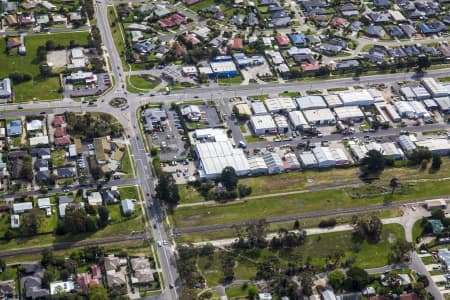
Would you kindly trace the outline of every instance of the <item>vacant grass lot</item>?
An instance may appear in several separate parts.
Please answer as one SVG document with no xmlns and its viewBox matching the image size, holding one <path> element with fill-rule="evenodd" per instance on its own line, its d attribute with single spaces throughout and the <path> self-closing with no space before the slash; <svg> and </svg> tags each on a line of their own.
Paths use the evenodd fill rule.
<svg viewBox="0 0 450 300">
<path fill-rule="evenodd" d="M 185 234 L 176 237 L 177 243 L 187 243 L 185 244 L 214 240 L 232 238 L 236 237 L 236 229 L 223 229 L 221 230 L 213 230 L 204 232 Z M 375 215 L 382 219 L 397 217 L 402 215 L 401 209 L 383 209 L 385 210 L 375 211 L 368 213 L 354 214 L 363 217 Z M 309 218 L 299 219 L 301 228 L 313 228 L 317 227 L 321 221 L 330 219 L 330 217 L 322 217 L 320 218 Z M 288 221 L 286 222 L 269 223 L 268 228 L 268 232 L 273 233 L 278 232 L 278 230 L 282 228 L 290 230 L 293 229 L 294 221 Z M 353 214 L 347 214 L 345 215 L 337 215 L 332 217 L 337 220 L 337 225 L 350 224 Z"/>
<path fill-rule="evenodd" d="M 195 203 L 204 201 L 204 199 L 197 191 L 197 190 L 192 187 L 188 185 L 183 184 L 178 186 L 180 197 L 180 204 Z"/>
<path fill-rule="evenodd" d="M 72 40 L 79 45 L 88 45 L 89 32 L 64 32 L 66 33 L 44 34 L 36 34 L 25 36 L 25 43 L 28 53 L 24 56 L 19 55 L 15 49 L 11 50 L 9 55 L 3 51 L 0 54 L 0 77 L 6 77 L 13 72 L 27 73 L 33 76 L 33 80 L 13 86 L 16 102 L 24 102 L 32 100 L 34 98 L 41 100 L 52 100 L 60 97 L 61 93 L 57 91 L 60 89 L 59 77 L 45 78 L 41 78 L 39 74 L 39 62 L 36 57 L 38 46 L 45 46 L 47 40 L 53 40 L 56 46 L 57 44 L 68 46 Z M 0 39 L 0 49 L 6 49 L 6 39 Z"/>
<path fill-rule="evenodd" d="M 236 85 L 240 85 L 244 80 L 244 78 L 240 75 L 236 75 L 238 76 L 227 78 L 219 78 L 218 81 L 219 86 L 225 86 Z"/>
<path fill-rule="evenodd" d="M 395 224 L 383 225 L 381 240 L 375 244 L 364 242 L 360 245 L 360 250 L 356 253 L 352 247 L 352 235 L 351 231 L 339 232 L 308 236 L 304 245 L 290 249 L 271 250 L 271 249 L 256 250 L 254 249 L 237 251 L 241 256 L 236 258 L 237 263 L 234 271 L 236 279 L 248 280 L 253 278 L 256 272 L 256 264 L 252 261 L 261 262 L 265 257 L 274 256 L 278 257 L 283 265 L 287 265 L 291 261 L 296 260 L 297 263 L 301 259 L 304 263 L 310 256 L 312 265 L 321 269 L 327 263 L 328 257 L 332 257 L 337 252 L 341 252 L 345 254 L 341 261 L 352 256 L 355 260 L 355 265 L 364 268 L 370 268 L 381 267 L 389 264 L 388 257 L 393 243 L 400 239 L 404 239 L 404 231 L 401 225 Z M 221 269 L 220 253 L 216 253 L 212 256 L 208 257 L 203 257 L 198 260 L 198 266 L 202 273 L 206 278 L 208 286 L 218 285 L 223 277 L 223 273 Z M 233 290 L 229 292 L 238 293 L 239 291 Z"/>
<path fill-rule="evenodd" d="M 126 146 L 124 156 L 121 162 L 121 164 L 120 171 L 126 173 L 126 174 L 134 176 L 132 164 L 133 164 L 133 162 L 130 156 L 130 150 L 128 146 Z"/>
<path fill-rule="evenodd" d="M 128 91 L 133 93 L 146 92 L 151 90 L 158 86 L 161 82 L 162 81 L 158 79 L 154 81 L 149 81 L 145 78 L 138 75 L 132 75 L 127 78 L 127 89 Z M 150 77 L 150 75 L 145 75 L 146 77 Z"/>
<path fill-rule="evenodd" d="M 121 58 L 123 67 L 127 65 L 124 58 L 125 54 L 125 50 L 126 48 L 124 38 L 122 35 L 121 28 L 122 25 L 118 19 L 115 8 L 113 6 L 109 6 L 107 7 L 109 26 L 110 26 L 114 42 L 118 53 Z"/>
<path fill-rule="evenodd" d="M 243 178 L 238 182 L 248 185 L 252 187 L 252 196 L 263 195 L 270 193 L 286 192 L 305 189 L 309 187 L 325 185 L 346 184 L 360 182 L 358 175 L 360 171 L 356 166 L 352 168 L 335 168 L 324 170 L 313 170 L 301 172 L 294 172 L 278 174 L 278 175 Z M 427 170 L 421 170 L 420 166 L 395 168 L 387 168 L 381 175 L 380 180 L 389 180 L 393 177 L 403 180 L 433 179 L 450 177 L 450 159 L 443 156 L 441 170 L 436 172 Z"/>
<path fill-rule="evenodd" d="M 140 199 L 139 192 L 136 186 L 127 186 L 125 187 L 121 187 L 119 188 L 120 194 L 120 198 L 123 199 L 134 199 L 138 200 Z"/>
<path fill-rule="evenodd" d="M 274 197 L 247 200 L 243 202 L 211 205 L 207 206 L 182 207 L 175 210 L 173 217 L 176 227 L 183 227 L 198 226 L 210 224 L 217 224 L 287 215 L 291 215 L 322 210 L 341 209 L 353 207 L 358 207 L 370 205 L 382 204 L 388 197 L 390 201 L 396 202 L 449 195 L 450 191 L 450 180 L 444 180 L 437 183 L 433 181 L 425 182 L 419 182 L 407 187 L 402 193 L 398 192 L 391 196 L 390 193 L 384 194 L 376 194 L 370 197 L 361 197 L 353 198 L 352 195 L 362 194 L 371 190 L 372 185 L 366 185 L 356 191 L 350 188 L 331 190 L 326 190 Z M 389 190 L 387 183 L 384 187 L 388 192 Z"/>
</svg>

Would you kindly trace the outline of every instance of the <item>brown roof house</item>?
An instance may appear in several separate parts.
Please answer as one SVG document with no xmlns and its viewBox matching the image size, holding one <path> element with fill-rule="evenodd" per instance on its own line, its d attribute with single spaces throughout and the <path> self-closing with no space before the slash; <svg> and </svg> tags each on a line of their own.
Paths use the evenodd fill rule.
<svg viewBox="0 0 450 300">
<path fill-rule="evenodd" d="M 131 279 L 132 283 L 138 285 L 143 284 L 147 284 L 154 281 L 153 273 L 150 267 L 150 264 L 148 258 L 144 257 L 139 257 L 141 258 L 135 258 L 131 259 L 131 264 L 133 272 Z"/>
<path fill-rule="evenodd" d="M 125 275 L 122 270 L 117 270 L 121 267 L 120 266 L 126 263 L 126 259 L 124 263 L 120 258 L 113 256 L 115 255 L 110 255 L 104 258 L 104 265 L 106 272 L 106 277 L 107 283 L 109 287 L 119 287 L 126 284 L 126 280 Z"/>
</svg>

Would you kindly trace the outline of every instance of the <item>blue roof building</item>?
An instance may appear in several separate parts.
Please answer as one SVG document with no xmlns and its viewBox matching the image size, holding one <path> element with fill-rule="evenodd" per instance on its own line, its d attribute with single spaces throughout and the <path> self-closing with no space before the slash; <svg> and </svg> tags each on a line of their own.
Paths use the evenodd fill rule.
<svg viewBox="0 0 450 300">
<path fill-rule="evenodd" d="M 14 121 L 10 121 L 7 125 L 7 135 L 10 136 L 17 136 L 22 134 L 22 125 L 21 120 L 12 120 Z"/>
<path fill-rule="evenodd" d="M 297 34 L 290 34 L 289 37 L 294 45 L 301 45 L 305 44 L 305 36 L 303 34 L 299 33 Z"/>
<path fill-rule="evenodd" d="M 220 77 L 224 78 L 228 77 L 234 77 L 238 75 L 238 72 L 236 66 L 233 61 L 217 61 L 209 63 L 212 70 L 215 77 Z"/>
<path fill-rule="evenodd" d="M 261 56 L 250 56 L 252 57 L 247 56 L 243 53 L 236 53 L 232 55 L 234 59 L 236 64 L 240 68 L 244 68 L 248 66 L 252 66 L 265 64 L 264 63 L 264 58 Z"/>
</svg>

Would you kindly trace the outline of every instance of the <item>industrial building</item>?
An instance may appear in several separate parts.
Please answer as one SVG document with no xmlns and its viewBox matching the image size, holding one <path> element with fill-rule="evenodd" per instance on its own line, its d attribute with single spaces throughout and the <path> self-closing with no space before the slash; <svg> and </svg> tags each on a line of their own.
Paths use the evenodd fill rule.
<svg viewBox="0 0 450 300">
<path fill-rule="evenodd" d="M 335 118 L 333 114 L 329 108 L 322 108 L 324 109 L 311 110 L 307 110 L 303 112 L 306 119 L 310 125 L 334 125 L 336 121 L 335 122 Z"/>
<path fill-rule="evenodd" d="M 422 82 L 424 86 L 433 97 L 441 97 L 448 96 L 448 92 L 446 88 L 440 83 L 438 82 L 433 78 L 424 78 L 423 77 Z"/>
<path fill-rule="evenodd" d="M 318 163 L 318 168 L 323 168 L 332 167 L 336 165 L 336 161 L 332 153 L 328 147 L 317 147 L 312 149 L 312 151 Z"/>
<path fill-rule="evenodd" d="M 415 95 L 415 99 L 412 100 L 423 100 L 427 99 L 431 97 L 430 93 L 423 87 L 421 86 L 416 87 L 412 88 L 412 90 Z"/>
<path fill-rule="evenodd" d="M 398 102 L 394 102 L 394 106 L 398 113 L 401 117 L 406 117 L 410 119 L 414 119 L 416 117 L 414 108 L 410 105 L 410 101 L 396 101 Z"/>
<path fill-rule="evenodd" d="M 278 174 L 284 172 L 284 165 L 282 160 L 280 156 L 275 152 L 268 152 L 263 155 L 263 158 L 267 166 L 269 175 L 270 174 Z"/>
<path fill-rule="evenodd" d="M 277 126 L 279 134 L 285 134 L 289 129 L 289 125 L 286 117 L 282 115 L 275 115 L 274 118 L 274 120 Z"/>
<path fill-rule="evenodd" d="M 341 100 L 338 95 L 334 94 L 329 94 L 331 95 L 324 95 L 323 97 L 325 101 L 330 108 L 343 106 L 343 104 Z"/>
<path fill-rule="evenodd" d="M 437 97 L 439 98 L 434 98 L 435 101 L 439 107 L 439 110 L 443 112 L 444 113 L 450 113 L 450 98 L 448 97 Z"/>
<path fill-rule="evenodd" d="M 344 122 L 347 122 L 351 121 L 356 122 L 360 122 L 364 120 L 364 114 L 358 106 L 347 106 L 345 107 L 336 107 L 335 106 L 334 111 L 338 119 Z"/>
<path fill-rule="evenodd" d="M 288 115 L 289 120 L 295 130 L 303 130 L 310 129 L 310 126 L 306 119 L 301 111 L 290 111 Z"/>
<path fill-rule="evenodd" d="M 258 115 L 256 116 L 251 116 L 250 121 L 250 123 L 256 135 L 263 135 L 267 133 L 275 133 L 277 130 L 277 126 L 271 115 Z"/>
<path fill-rule="evenodd" d="M 432 155 L 440 156 L 444 156 L 450 154 L 450 141 L 447 139 L 425 139 L 427 140 L 418 141 L 416 142 L 416 146 L 428 148 L 431 151 Z"/>
<path fill-rule="evenodd" d="M 308 95 L 310 96 L 297 97 L 295 100 L 299 109 L 304 110 L 313 109 L 326 108 L 327 106 L 322 96 L 314 95 Z"/>
<path fill-rule="evenodd" d="M 423 103 L 427 110 L 432 111 L 439 109 L 439 106 L 435 100 L 431 99 L 427 99 L 423 101 Z"/>
<path fill-rule="evenodd" d="M 265 100 L 265 104 L 269 112 L 274 113 L 285 111 L 291 111 L 296 109 L 296 106 L 294 102 L 291 98 L 287 97 L 280 97 L 278 98 L 270 98 Z"/>
<path fill-rule="evenodd" d="M 263 102 L 259 101 L 253 101 L 251 104 L 251 108 L 253 112 L 254 115 L 264 115 L 268 113 L 268 112 Z"/>
<path fill-rule="evenodd" d="M 416 149 L 416 146 L 409 135 L 400 135 L 398 139 L 399 144 L 403 151 L 408 153 L 409 152 L 414 151 L 412 150 Z"/>
<path fill-rule="evenodd" d="M 421 118 L 422 118 L 427 115 L 429 115 L 429 114 L 423 103 L 418 101 L 412 101 L 408 102 L 414 110 L 415 112 L 416 117 Z"/>
<path fill-rule="evenodd" d="M 373 97 L 367 90 L 363 89 L 361 90 L 347 91 L 343 92 L 339 92 L 338 94 L 343 103 L 344 106 L 368 106 L 372 105 L 376 102 L 375 101 Z"/>
<path fill-rule="evenodd" d="M 385 142 L 387 143 L 382 143 L 381 145 L 383 149 L 383 155 L 386 156 L 392 157 L 394 159 L 400 160 L 404 158 L 404 154 L 402 150 L 396 146 L 396 144 L 392 142 Z"/>
<path fill-rule="evenodd" d="M 304 168 L 316 168 L 318 165 L 318 163 L 313 153 L 311 152 L 304 152 L 299 155 L 301 163 Z"/>
<path fill-rule="evenodd" d="M 339 148 L 329 148 L 330 151 L 335 161 L 337 166 L 339 166 L 348 165 L 350 162 L 346 154 L 343 149 Z"/>
<path fill-rule="evenodd" d="M 196 154 L 199 159 L 199 172 L 201 178 L 213 179 L 221 175 L 223 169 L 229 166 L 234 168 L 238 176 L 244 176 L 250 174 L 250 168 L 246 157 L 242 149 L 234 148 L 228 140 L 220 140 L 222 141 L 198 143 L 194 145 Z"/>
<path fill-rule="evenodd" d="M 378 112 L 382 115 L 385 120 L 390 120 L 395 123 L 395 122 L 399 122 L 401 121 L 401 117 L 400 116 L 391 104 L 383 103 L 376 103 L 375 106 Z"/>
<path fill-rule="evenodd" d="M 233 110 L 238 116 L 243 117 L 250 117 L 251 115 L 251 111 L 250 107 L 247 102 L 239 102 L 234 105 Z"/>
<path fill-rule="evenodd" d="M 233 61 L 215 61 L 210 63 L 210 66 L 212 70 L 214 76 L 219 77 L 234 77 L 238 75 L 238 72 L 236 67 Z"/>
<path fill-rule="evenodd" d="M 268 169 L 263 157 L 261 156 L 253 156 L 249 158 L 248 157 L 248 162 L 251 174 L 255 176 L 259 175 L 263 175 L 268 174 Z"/>
<path fill-rule="evenodd" d="M 284 168 L 288 170 L 295 170 L 300 169 L 301 166 L 299 161 L 294 153 L 291 152 L 284 155 Z"/>
<path fill-rule="evenodd" d="M 411 101 L 416 99 L 416 96 L 411 87 L 407 86 L 400 88 L 400 93 L 406 101 Z"/>
</svg>

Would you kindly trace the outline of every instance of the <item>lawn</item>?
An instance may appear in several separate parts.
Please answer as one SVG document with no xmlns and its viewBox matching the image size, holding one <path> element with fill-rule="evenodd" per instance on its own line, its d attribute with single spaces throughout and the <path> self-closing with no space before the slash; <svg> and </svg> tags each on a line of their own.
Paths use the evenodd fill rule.
<svg viewBox="0 0 450 300">
<path fill-rule="evenodd" d="M 369 193 L 375 187 L 372 185 L 365 185 L 357 189 L 351 188 L 330 190 L 326 190 L 296 194 L 255 199 L 235 203 L 219 204 L 207 206 L 183 207 L 177 208 L 173 214 L 173 219 L 177 227 L 186 227 L 235 222 L 280 216 L 291 215 L 322 210 L 341 209 L 353 207 L 360 207 L 370 205 L 376 205 L 384 203 L 387 197 L 391 201 L 396 202 L 443 196 L 450 194 L 450 180 L 443 180 L 437 184 L 433 181 L 417 183 L 397 192 L 393 195 L 378 194 L 376 193 L 369 197 L 357 196 Z M 389 189 L 387 182 L 383 189 Z"/>
<path fill-rule="evenodd" d="M 383 225 L 381 240 L 377 243 L 369 243 L 365 241 L 361 243 L 359 251 L 354 251 L 351 231 L 339 232 L 308 236 L 304 245 L 294 248 L 285 248 L 278 250 L 265 249 L 261 250 L 252 249 L 250 250 L 237 250 L 240 256 L 236 258 L 237 263 L 234 269 L 235 273 L 235 279 L 242 280 L 248 280 L 253 278 L 256 272 L 256 263 L 261 261 L 266 257 L 275 256 L 280 259 L 281 264 L 285 265 L 294 260 L 297 262 L 300 260 L 304 262 L 310 257 L 312 265 L 319 268 L 323 268 L 328 261 L 329 257 L 333 257 L 336 252 L 344 253 L 344 257 L 340 259 L 342 261 L 352 256 L 355 260 L 355 265 L 364 268 L 372 268 L 381 267 L 389 264 L 388 257 L 392 245 L 399 239 L 404 239 L 404 231 L 401 225 L 395 224 Z M 198 265 L 200 272 L 205 276 L 208 286 L 213 286 L 218 284 L 222 281 L 223 273 L 221 268 L 220 251 L 211 256 L 198 258 Z M 240 292 L 238 288 L 226 292 L 234 297 L 238 296 Z"/>
<path fill-rule="evenodd" d="M 248 294 L 248 290 L 250 286 L 254 286 L 250 284 L 248 286 L 238 285 L 232 285 L 227 287 L 226 290 L 226 294 L 230 300 L 239 299 L 240 299 L 243 297 L 245 298 Z"/>
<path fill-rule="evenodd" d="M 144 75 L 144 77 L 137 75 L 132 75 L 128 77 L 127 78 L 127 90 L 130 92 L 134 93 L 147 92 L 153 89 L 158 86 L 161 82 L 161 80 L 154 77 L 150 75 Z M 150 81 L 145 78 L 146 77 L 151 77 L 155 80 L 154 81 Z"/>
<path fill-rule="evenodd" d="M 133 170 L 132 164 L 133 164 L 130 154 L 129 146 L 126 146 L 126 150 L 125 151 L 124 156 L 121 162 L 121 166 L 120 171 L 125 173 L 129 175 L 134 175 Z"/>
<path fill-rule="evenodd" d="M 429 256 L 423 257 L 421 258 L 424 264 L 427 265 L 434 264 L 436 263 L 432 256 L 431 255 Z"/>
<path fill-rule="evenodd" d="M 198 11 L 200 10 L 208 7 L 215 4 L 215 1 L 213 0 L 206 0 L 202 1 L 199 1 L 201 2 L 190 6 L 187 6 L 187 8 L 194 11 Z"/>
<path fill-rule="evenodd" d="M 54 169 L 55 168 L 61 167 L 65 166 L 66 162 L 65 161 L 65 151 L 63 148 L 59 148 L 51 152 L 51 161 Z"/>
<path fill-rule="evenodd" d="M 278 95 L 281 97 L 296 97 L 300 95 L 300 93 L 298 92 L 283 92 Z"/>
<path fill-rule="evenodd" d="M 414 224 L 412 230 L 412 235 L 413 241 L 416 241 L 418 237 L 421 237 L 423 229 L 422 230 L 421 224 L 422 220 L 418 219 Z"/>
<path fill-rule="evenodd" d="M 239 85 L 243 82 L 244 78 L 240 75 L 236 75 L 238 76 L 227 78 L 219 78 L 217 79 L 219 86 Z"/>
<path fill-rule="evenodd" d="M 135 186 L 124 186 L 126 187 L 121 187 L 119 188 L 120 194 L 120 198 L 123 199 L 134 199 L 138 200 L 140 199 L 139 192 L 138 188 Z"/>
<path fill-rule="evenodd" d="M 261 138 L 258 136 L 247 135 L 246 137 L 245 135 L 245 139 L 247 143 L 252 143 L 263 142 L 267 140 L 265 138 Z"/>
<path fill-rule="evenodd" d="M 178 185 L 178 188 L 180 196 L 180 204 L 194 203 L 203 202 L 204 198 L 197 192 L 197 190 L 192 187 L 188 185 Z"/>
<path fill-rule="evenodd" d="M 0 281 L 11 280 L 16 280 L 17 278 L 17 268 L 15 267 L 11 267 L 7 266 L 1 273 L 0 271 Z"/>
<path fill-rule="evenodd" d="M 437 79 L 441 82 L 450 82 L 450 76 L 448 76 L 439 78 Z"/>
<path fill-rule="evenodd" d="M 115 8 L 112 6 L 108 6 L 107 10 L 108 14 L 108 19 L 112 34 L 114 42 L 115 45 L 118 53 L 121 58 L 123 67 L 127 65 L 124 60 L 126 45 L 125 47 L 125 42 L 122 33 L 121 23 L 118 19 Z"/>
<path fill-rule="evenodd" d="M 80 45 L 88 45 L 89 32 L 63 32 L 65 33 L 43 34 L 36 34 L 25 36 L 25 43 L 27 50 L 27 55 L 23 56 L 18 54 L 16 50 L 12 50 L 9 55 L 4 52 L 0 53 L 0 77 L 6 77 L 13 72 L 29 73 L 34 78 L 27 82 L 19 84 L 13 86 L 15 94 L 15 98 L 17 102 L 24 102 L 29 101 L 35 98 L 41 100 L 51 100 L 61 98 L 59 77 L 41 78 L 39 67 L 40 63 L 36 58 L 37 50 L 39 46 L 45 46 L 47 40 L 53 40 L 57 44 L 68 46 L 71 40 Z M 0 39 L 0 49 L 6 49 L 6 39 Z"/>
</svg>

